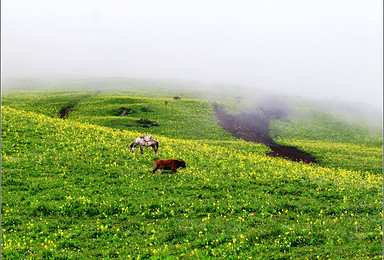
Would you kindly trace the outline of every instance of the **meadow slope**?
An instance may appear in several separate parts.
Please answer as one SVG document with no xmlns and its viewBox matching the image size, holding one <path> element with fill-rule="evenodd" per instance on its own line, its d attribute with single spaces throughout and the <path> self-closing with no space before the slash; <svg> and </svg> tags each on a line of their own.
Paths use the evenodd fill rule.
<svg viewBox="0 0 384 260">
<path fill-rule="evenodd" d="M 377 174 L 378 164 L 367 159 L 370 168 L 363 171 L 348 169 L 347 163 L 336 165 L 326 158 L 326 152 L 317 151 L 326 159 L 323 166 L 292 162 L 284 159 L 267 157 L 268 147 L 235 139 L 219 127 L 208 104 L 197 100 L 187 100 L 183 103 L 173 103 L 165 109 L 163 99 L 153 98 L 92 96 L 77 100 L 75 111 L 64 119 L 58 118 L 58 109 L 74 100 L 72 95 L 66 101 L 63 94 L 54 99 L 48 95 L 50 103 L 28 97 L 18 103 L 7 98 L 2 109 L 2 256 L 6 259 L 90 259 L 108 259 L 112 258 L 131 259 L 202 259 L 211 258 L 298 259 L 382 258 L 382 176 Z M 159 123 L 159 127 L 124 127 L 110 123 L 121 119 L 112 114 L 120 107 L 128 104 L 138 112 L 124 119 L 130 124 L 145 116 Z M 144 154 L 130 153 L 128 144 L 143 132 L 154 135 L 160 143 L 160 152 L 155 156 L 152 149 L 144 149 Z M 152 174 L 153 161 L 159 158 L 185 159 L 188 168 L 178 170 L 178 174 Z M 382 150 L 371 146 L 374 156 L 380 158 Z M 155 112 L 141 111 L 142 106 Z M 299 145 L 301 139 L 291 139 Z M 172 123 L 174 118 L 178 119 L 178 125 Z"/>
</svg>

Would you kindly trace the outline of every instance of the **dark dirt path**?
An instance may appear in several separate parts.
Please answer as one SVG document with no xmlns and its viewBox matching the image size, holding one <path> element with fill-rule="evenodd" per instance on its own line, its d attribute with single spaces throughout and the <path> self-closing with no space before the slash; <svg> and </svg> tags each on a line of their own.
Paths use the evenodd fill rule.
<svg viewBox="0 0 384 260">
<path fill-rule="evenodd" d="M 59 110 L 60 118 L 63 118 L 69 114 L 67 113 L 74 111 L 72 110 L 74 106 L 72 105 L 69 106 L 63 107 L 60 111 Z"/>
<path fill-rule="evenodd" d="M 214 105 L 214 109 L 222 127 L 227 131 L 231 133 L 236 137 L 250 142 L 261 143 L 271 148 L 272 152 L 265 155 L 273 157 L 277 156 L 294 161 L 301 161 L 305 163 L 316 163 L 316 159 L 309 154 L 300 150 L 295 147 L 276 144 L 269 135 L 269 131 L 270 121 L 284 117 L 288 114 L 283 110 L 275 109 L 268 109 L 262 108 L 252 113 L 241 114 L 237 115 L 231 115 L 226 113 L 223 108 L 219 107 L 218 105 Z"/>
</svg>

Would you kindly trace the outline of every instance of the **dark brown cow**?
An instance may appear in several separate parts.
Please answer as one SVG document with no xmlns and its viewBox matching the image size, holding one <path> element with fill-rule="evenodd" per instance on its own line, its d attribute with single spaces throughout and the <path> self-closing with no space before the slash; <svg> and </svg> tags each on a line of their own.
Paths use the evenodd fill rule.
<svg viewBox="0 0 384 260">
<path fill-rule="evenodd" d="M 175 100 L 180 100 L 180 97 L 179 96 L 175 96 L 174 99 Z"/>
<path fill-rule="evenodd" d="M 154 174 L 158 168 L 159 170 L 159 174 L 161 174 L 161 170 L 172 170 L 172 173 L 177 173 L 177 170 L 179 167 L 186 168 L 185 161 L 181 160 L 171 159 L 157 159 L 159 160 L 155 160 L 153 172 Z"/>
<path fill-rule="evenodd" d="M 168 101 L 165 101 L 165 105 L 169 104 L 168 103 Z"/>
</svg>

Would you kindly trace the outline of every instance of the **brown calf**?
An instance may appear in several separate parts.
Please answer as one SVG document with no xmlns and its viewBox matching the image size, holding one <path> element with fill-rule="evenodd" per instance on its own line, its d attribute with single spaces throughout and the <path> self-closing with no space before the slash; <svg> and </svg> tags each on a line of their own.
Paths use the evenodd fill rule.
<svg viewBox="0 0 384 260">
<path fill-rule="evenodd" d="M 159 160 L 155 160 L 153 172 L 154 174 L 158 168 L 159 170 L 159 174 L 161 174 L 161 170 L 172 170 L 172 173 L 177 173 L 177 170 L 179 167 L 186 168 L 185 161 L 181 160 L 169 159 L 157 159 Z"/>
</svg>

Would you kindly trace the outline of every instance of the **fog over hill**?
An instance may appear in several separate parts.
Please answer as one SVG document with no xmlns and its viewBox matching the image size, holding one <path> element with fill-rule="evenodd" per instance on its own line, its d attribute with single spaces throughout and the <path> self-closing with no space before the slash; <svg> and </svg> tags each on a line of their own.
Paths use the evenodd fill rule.
<svg viewBox="0 0 384 260">
<path fill-rule="evenodd" d="M 382 125 L 383 111 L 377 107 L 366 103 L 327 98 L 312 98 L 300 95 L 288 94 L 261 88 L 254 88 L 250 89 L 246 86 L 230 84 L 211 83 L 195 81 L 147 79 L 140 79 L 117 77 L 98 77 L 90 78 L 82 77 L 70 78 L 52 77 L 50 78 L 6 78 L 2 80 L 2 90 L 3 95 L 15 91 L 39 91 L 44 90 L 77 91 L 81 90 L 86 91 L 109 93 L 118 92 L 125 92 L 128 94 L 136 94 L 140 96 L 169 96 L 170 98 L 176 95 L 189 98 L 201 98 L 211 102 L 223 102 L 228 105 L 227 109 L 232 113 L 249 112 L 259 109 L 261 107 L 278 110 L 284 109 L 304 107 L 311 107 L 334 113 L 340 116 L 344 116 L 346 120 L 361 120 L 369 122 L 375 125 Z M 239 103 L 236 98 L 241 98 Z"/>
<path fill-rule="evenodd" d="M 284 95 L 289 95 L 322 99 L 332 99 L 366 103 L 382 109 L 383 27 L 382 1 L 346 0 L 334 1 L 328 0 L 317 2 L 300 0 L 286 1 L 281 0 L 241 1 L 178 1 L 174 0 L 156 1 L 127 1 L 117 0 L 112 3 L 100 0 L 90 1 L 76 1 L 72 0 L 53 2 L 42 0 L 30 1 L 6 0 L 1 2 L 2 71 L 3 80 L 10 77 L 49 78 L 54 76 L 70 79 L 80 76 L 88 78 L 113 77 L 164 80 L 203 82 L 201 86 L 205 89 L 207 85 L 216 88 L 221 92 L 230 92 L 228 85 L 236 90 L 241 86 L 249 92 L 261 89 Z M 119 81 L 99 80 L 100 86 L 114 84 Z"/>
</svg>

